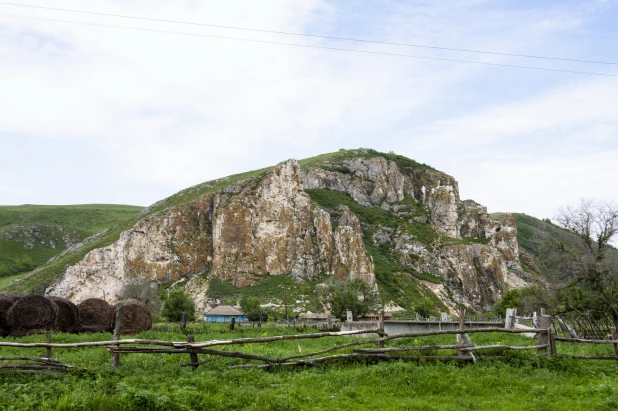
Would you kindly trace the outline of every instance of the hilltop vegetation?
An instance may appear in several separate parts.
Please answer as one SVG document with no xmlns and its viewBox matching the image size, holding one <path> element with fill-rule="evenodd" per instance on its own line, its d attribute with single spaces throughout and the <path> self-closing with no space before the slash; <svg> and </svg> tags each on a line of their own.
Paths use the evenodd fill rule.
<svg viewBox="0 0 618 411">
<path fill-rule="evenodd" d="M 88 205 L 48 206 L 40 205 L 0 206 L 0 278 L 13 277 L 18 274 L 32 270 L 46 263 L 50 258 L 58 256 L 68 248 L 77 244 L 95 234 L 108 229 L 119 223 L 136 217 L 142 208 L 136 206 L 93 204 Z"/>
</svg>

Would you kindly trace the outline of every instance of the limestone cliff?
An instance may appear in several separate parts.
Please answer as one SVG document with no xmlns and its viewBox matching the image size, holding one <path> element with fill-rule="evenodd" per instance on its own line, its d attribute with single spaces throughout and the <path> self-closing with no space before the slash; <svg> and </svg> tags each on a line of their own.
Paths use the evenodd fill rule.
<svg viewBox="0 0 618 411">
<path fill-rule="evenodd" d="M 155 204 L 141 220 L 111 245 L 90 251 L 81 262 L 68 268 L 62 277 L 46 291 L 50 294 L 67 296 L 77 301 L 102 296 L 113 302 L 128 283 L 147 280 L 184 287 L 195 299 L 200 310 L 208 305 L 208 288 L 213 279 L 222 280 L 239 289 L 253 286 L 275 276 L 288 276 L 300 283 L 326 275 L 344 279 L 361 278 L 381 293 L 385 304 L 392 300 L 410 310 L 419 309 L 412 295 L 433 291 L 438 297 L 436 309 L 448 309 L 461 302 L 478 311 L 490 308 L 507 286 L 527 285 L 521 268 L 514 220 L 509 215 L 495 222 L 483 207 L 471 200 L 461 201 L 456 180 L 451 176 L 403 157 L 360 149 L 300 161 L 288 160 L 268 170 L 225 184 L 221 180 L 190 189 L 192 199 L 169 207 L 165 201 Z M 434 278 L 435 287 L 425 287 L 423 278 Z"/>
<path fill-rule="evenodd" d="M 205 194 L 189 204 L 174 207 L 142 220 L 131 229 L 122 233 L 119 240 L 109 246 L 89 252 L 81 262 L 68 268 L 64 276 L 53 286 L 47 290 L 47 294 L 67 296 L 76 301 L 105 295 L 109 301 L 115 301 L 126 284 L 144 279 L 171 282 L 188 279 L 187 289 L 198 302 L 198 309 L 205 308 L 208 283 L 197 278 L 206 272 L 210 278 L 229 280 L 238 287 L 251 286 L 270 275 L 289 275 L 298 280 L 306 280 L 320 273 L 335 275 L 341 278 L 361 278 L 376 288 L 372 263 L 363 246 L 363 237 L 359 221 L 349 210 L 343 209 L 334 229 L 330 215 L 313 202 L 303 190 L 299 165 L 294 159 L 278 165 L 258 178 L 242 181 L 217 192 Z"/>
</svg>

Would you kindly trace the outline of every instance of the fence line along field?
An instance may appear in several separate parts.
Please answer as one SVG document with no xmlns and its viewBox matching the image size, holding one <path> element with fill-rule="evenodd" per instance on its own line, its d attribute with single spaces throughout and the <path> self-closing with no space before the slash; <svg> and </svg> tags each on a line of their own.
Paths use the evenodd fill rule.
<svg viewBox="0 0 618 411">
<path fill-rule="evenodd" d="M 209 409 L 289 410 L 351 409 L 435 409 L 520 410 L 524 403 L 531 409 L 615 409 L 618 393 L 616 365 L 614 361 L 581 361 L 536 353 L 536 349 L 521 351 L 489 348 L 484 355 L 501 356 L 501 360 L 482 360 L 473 365 L 466 362 L 433 362 L 423 359 L 407 361 L 360 357 L 300 368 L 276 367 L 265 369 L 230 369 L 236 366 L 264 362 L 232 357 L 200 355 L 199 361 L 211 361 L 195 370 L 180 365 L 191 363 L 190 353 L 175 355 L 123 354 L 120 366 L 113 369 L 110 365 L 111 355 L 99 346 L 74 349 L 53 349 L 53 357 L 62 363 L 83 368 L 66 374 L 46 374 L 0 373 L 0 407 L 28 409 Z M 378 339 L 339 335 L 324 338 L 282 339 L 265 343 L 247 342 L 231 345 L 221 344 L 217 350 L 228 352 L 241 351 L 250 355 L 280 358 L 327 350 L 335 346 Z M 196 345 L 218 340 L 261 339 L 299 334 L 294 328 L 264 326 L 260 328 L 243 327 L 230 331 L 228 325 L 212 325 L 210 334 L 195 335 Z M 501 345 L 533 347 L 539 342 L 516 333 L 492 332 L 473 334 L 472 339 L 477 346 Z M 386 342 L 386 348 L 426 347 L 457 344 L 453 334 L 395 338 Z M 113 346 L 110 333 L 80 334 L 53 333 L 53 344 L 78 344 L 89 342 Z M 558 352 L 569 353 L 612 354 L 611 344 L 594 345 L 557 342 Z M 185 334 L 145 332 L 127 339 L 180 341 L 187 345 Z M 46 347 L 21 348 L 1 346 L 0 353 L 2 357 L 45 354 Z M 45 335 L 31 335 L 16 339 L 0 339 L 4 343 L 45 344 Z M 352 354 L 354 349 L 377 349 L 376 342 L 342 348 L 343 354 Z M 418 350 L 426 355 L 447 355 L 453 351 L 435 349 Z"/>
<path fill-rule="evenodd" d="M 518 330 L 450 330 L 394 336 L 363 336 L 332 333 L 320 337 L 310 330 L 301 333 L 293 327 L 237 327 L 231 332 L 227 324 L 210 324 L 209 333 L 197 335 L 189 342 L 185 334 L 148 331 L 114 342 L 110 333 L 76 334 L 54 333 L 52 358 L 29 371 L 38 371 L 46 366 L 62 364 L 73 366 L 68 374 L 27 374 L 1 369 L 0 382 L 6 389 L 0 390 L 0 408 L 39 409 L 290 409 L 316 410 L 321 409 L 475 409 L 480 410 L 521 409 L 522 404 L 530 404 L 529 409 L 614 409 L 618 403 L 618 376 L 616 361 L 584 361 L 550 355 L 550 345 L 522 336 Z M 43 334 L 1 339 L 0 357 L 44 358 L 48 347 Z M 596 345 L 562 341 L 561 335 L 555 343 L 558 354 L 614 356 L 612 341 Z M 177 354 L 133 352 L 129 354 L 121 348 L 182 350 Z M 113 369 L 110 364 L 113 352 L 120 352 L 122 361 Z M 134 344 L 145 340 L 168 344 L 156 346 Z M 434 362 L 428 358 L 455 357 L 444 361 Z M 455 339 L 455 335 L 469 335 L 469 341 Z M 524 350 L 509 350 L 506 346 L 528 348 Z M 294 363 L 294 367 L 279 367 L 281 363 Z M 59 348 L 61 344 L 80 348 Z M 472 365 L 471 354 L 479 361 Z M 331 356 L 328 363 L 320 362 Z"/>
</svg>

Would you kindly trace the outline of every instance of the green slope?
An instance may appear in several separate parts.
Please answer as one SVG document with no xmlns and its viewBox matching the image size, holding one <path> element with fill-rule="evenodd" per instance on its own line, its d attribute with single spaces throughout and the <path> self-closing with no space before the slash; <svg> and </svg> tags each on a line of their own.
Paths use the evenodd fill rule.
<svg viewBox="0 0 618 411">
<path fill-rule="evenodd" d="M 51 258 L 59 255 L 69 247 L 76 245 L 91 236 L 109 228 L 119 223 L 136 217 L 143 208 L 137 206 L 93 204 L 86 205 L 50 206 L 40 205 L 0 206 L 0 289 L 22 274 L 43 265 Z"/>
<path fill-rule="evenodd" d="M 550 242 L 562 243 L 566 249 L 575 250 L 581 250 L 583 245 L 580 239 L 574 234 L 554 224 L 548 219 L 543 220 L 521 213 L 511 213 L 516 220 L 518 232 L 517 238 L 520 246 L 531 258 L 535 265 L 527 264 L 525 256 L 521 259 L 525 270 L 529 272 L 535 272 L 545 279 L 554 279 L 558 277 L 557 268 L 553 266 L 548 256 L 548 249 Z M 491 218 L 498 219 L 503 217 L 505 213 L 493 213 Z M 618 250 L 611 251 L 618 255 Z"/>
</svg>

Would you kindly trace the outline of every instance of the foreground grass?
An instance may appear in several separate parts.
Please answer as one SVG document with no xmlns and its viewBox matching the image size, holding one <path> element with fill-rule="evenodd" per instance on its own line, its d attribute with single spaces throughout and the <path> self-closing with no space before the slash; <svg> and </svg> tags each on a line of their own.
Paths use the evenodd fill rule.
<svg viewBox="0 0 618 411">
<path fill-rule="evenodd" d="M 0 409 L 119 410 L 183 410 L 198 409 L 221 410 L 370 410 L 520 410 L 524 409 L 555 410 L 614 410 L 618 405 L 618 372 L 615 362 L 585 361 L 539 357 L 531 353 L 503 354 L 506 358 L 501 361 L 480 361 L 475 365 L 466 364 L 393 361 L 389 362 L 363 361 L 331 363 L 310 368 L 277 369 L 269 371 L 256 369 L 230 370 L 228 366 L 246 362 L 238 359 L 215 357 L 213 362 L 200 367 L 195 373 L 178 365 L 189 362 L 188 355 L 155 355 L 137 354 L 123 355 L 121 367 L 115 370 L 110 368 L 110 355 L 100 348 L 54 350 L 54 356 L 69 364 L 87 368 L 86 372 L 65 374 L 42 374 L 0 373 Z M 317 340 L 285 341 L 269 344 L 247 344 L 223 349 L 273 356 L 293 355 L 300 350 L 308 352 L 349 341 L 345 336 Z M 223 328 L 213 327 L 210 333 L 196 336 L 197 340 L 232 338 L 296 333 L 296 329 L 279 327 L 247 328 L 222 334 Z M 477 344 L 497 342 L 530 345 L 535 343 L 518 336 L 497 334 L 471 336 Z M 110 334 L 80 335 L 59 334 L 54 336 L 54 342 L 108 340 Z M 398 345 L 452 343 L 452 336 L 397 341 Z M 185 336 L 180 334 L 146 332 L 138 337 L 185 341 Z M 1 348 L 0 355 L 25 355 L 24 350 Z M 22 341 L 43 341 L 42 335 L 18 339 Z M 31 349 L 27 354 L 40 356 L 44 349 Z"/>
</svg>

